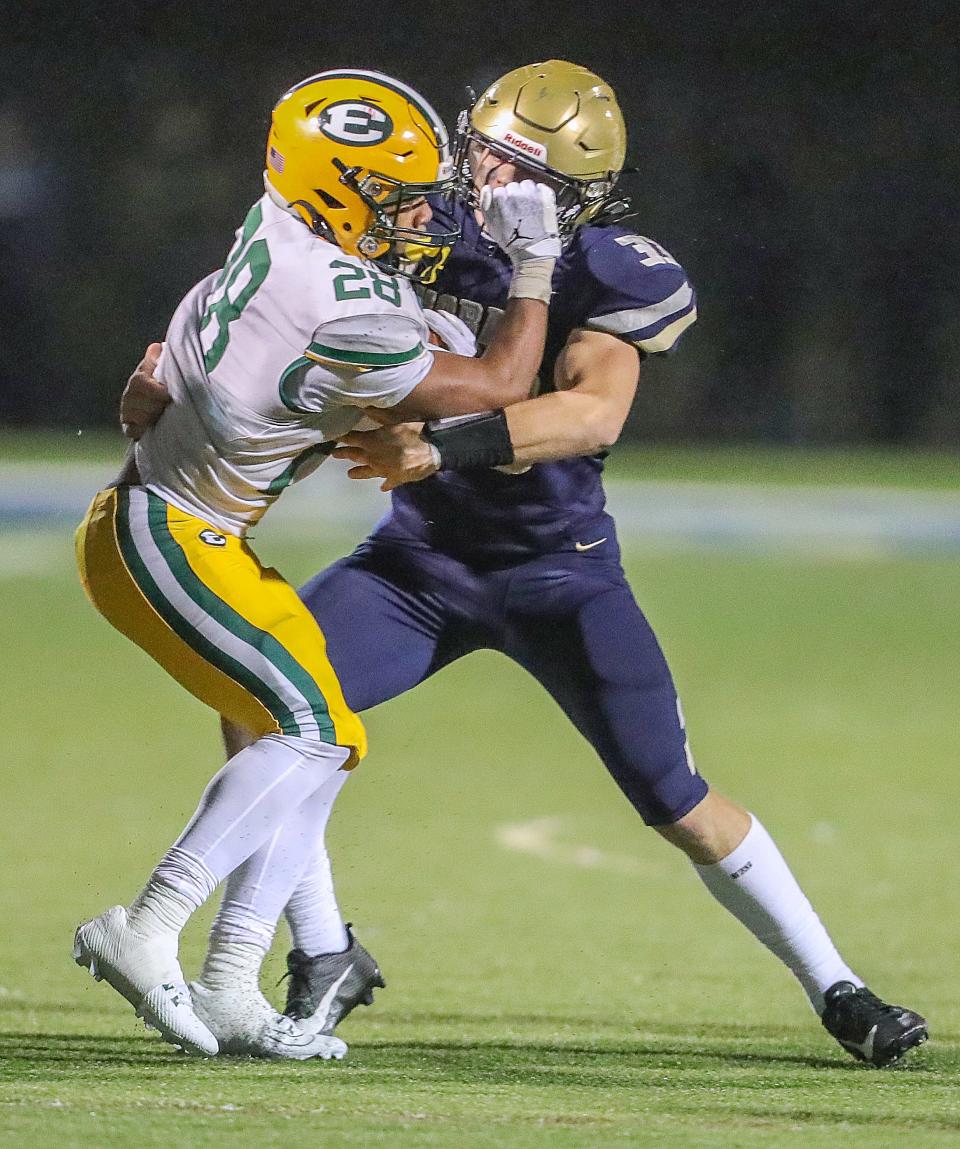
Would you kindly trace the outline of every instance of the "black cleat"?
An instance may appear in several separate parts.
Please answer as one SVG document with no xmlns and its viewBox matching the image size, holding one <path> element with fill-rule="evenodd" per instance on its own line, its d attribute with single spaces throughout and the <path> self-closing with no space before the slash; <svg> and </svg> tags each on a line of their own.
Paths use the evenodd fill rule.
<svg viewBox="0 0 960 1149">
<path fill-rule="evenodd" d="M 349 946 L 345 951 L 311 957 L 298 948 L 290 951 L 287 957 L 289 983 L 285 1011 L 286 1015 L 299 1021 L 313 1020 L 310 1031 L 331 1035 L 339 1023 L 359 1004 L 372 1005 L 374 988 L 385 988 L 385 983 L 376 960 L 355 938 L 348 923 Z"/>
<path fill-rule="evenodd" d="M 854 1057 L 878 1068 L 892 1065 L 911 1049 L 927 1041 L 928 1033 L 925 1018 L 903 1007 L 885 1003 L 865 987 L 857 987 L 847 981 L 839 981 L 824 993 L 825 1009 L 820 1020 L 829 1033 Z"/>
</svg>

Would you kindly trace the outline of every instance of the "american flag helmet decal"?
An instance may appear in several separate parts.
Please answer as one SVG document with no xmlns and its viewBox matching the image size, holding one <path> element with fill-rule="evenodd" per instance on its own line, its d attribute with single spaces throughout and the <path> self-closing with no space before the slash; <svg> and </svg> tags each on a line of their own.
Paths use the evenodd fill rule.
<svg viewBox="0 0 960 1149">
<path fill-rule="evenodd" d="M 269 160 L 270 166 L 274 168 L 278 173 L 282 173 L 285 165 L 284 157 L 272 144 L 269 151 Z"/>
</svg>

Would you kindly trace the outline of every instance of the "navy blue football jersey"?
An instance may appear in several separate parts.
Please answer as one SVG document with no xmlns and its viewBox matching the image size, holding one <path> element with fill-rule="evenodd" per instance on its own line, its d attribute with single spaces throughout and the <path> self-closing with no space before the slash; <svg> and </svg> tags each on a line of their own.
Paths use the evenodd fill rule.
<svg viewBox="0 0 960 1149">
<path fill-rule="evenodd" d="M 377 529 L 378 536 L 413 538 L 447 552 L 496 565 L 551 551 L 573 549 L 576 541 L 603 527 L 605 498 L 601 480 L 603 461 L 594 456 L 537 464 L 519 475 L 488 469 L 443 472 L 421 482 L 406 485 L 393 492 L 392 509 Z M 573 331 L 579 328 L 609 333 L 634 345 L 642 356 L 669 352 L 696 317 L 695 294 L 682 268 L 660 246 L 620 225 L 578 227 L 556 265 L 540 391 L 553 389 L 554 363 Z M 480 346 L 487 345 L 505 306 L 511 273 L 509 259 L 483 233 L 472 211 L 459 202 L 433 200 L 434 228 L 447 231 L 452 224 L 463 230 L 423 304 L 456 314 L 476 333 Z"/>
</svg>

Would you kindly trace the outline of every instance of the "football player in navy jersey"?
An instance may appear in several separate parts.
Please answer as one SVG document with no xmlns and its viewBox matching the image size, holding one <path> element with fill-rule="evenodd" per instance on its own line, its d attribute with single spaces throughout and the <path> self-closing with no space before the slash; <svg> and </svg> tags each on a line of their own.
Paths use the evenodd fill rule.
<svg viewBox="0 0 960 1149">
<path fill-rule="evenodd" d="M 889 1065 L 928 1036 L 924 1019 L 912 1011 L 880 1001 L 845 963 L 767 832 L 753 814 L 709 788 L 694 765 L 677 694 L 663 654 L 623 575 L 614 521 L 605 510 L 602 455 L 618 438 L 634 397 L 644 357 L 669 352 L 696 318 L 695 294 L 681 266 L 662 247 L 620 222 L 629 207 L 616 191 L 627 139 L 614 92 L 599 76 L 561 60 L 516 69 L 491 85 L 460 120 L 458 162 L 465 182 L 462 202 L 432 201 L 433 227 L 462 234 L 439 264 L 424 302 L 440 316 L 433 325 L 445 344 L 462 355 L 486 344 L 504 306 L 511 264 L 484 233 L 479 192 L 526 177 L 548 182 L 555 190 L 565 248 L 556 268 L 539 394 L 508 408 L 458 419 L 347 435 L 336 454 L 354 461 L 354 478 L 380 477 L 393 493 L 391 509 L 357 551 L 314 577 L 299 593 L 319 622 L 349 705 L 358 712 L 395 697 L 472 650 L 498 649 L 532 674 L 553 697 L 592 746 L 644 822 L 686 853 L 709 892 L 793 971 L 827 1030 L 854 1056 L 876 1066 Z M 328 1032 L 383 982 L 377 964 L 341 921 L 321 826 L 297 881 L 290 868 L 271 883 L 268 859 L 256 855 L 229 880 L 221 916 L 235 923 L 236 939 L 255 944 L 262 932 L 242 926 L 274 915 L 282 893 L 293 937 L 287 1010 L 301 1025 Z M 128 386 L 122 418 L 133 425 L 156 416 L 154 385 L 145 364 Z M 230 754 L 246 743 L 244 731 L 224 727 Z M 348 775 L 342 773 L 328 785 L 327 814 Z"/>
</svg>

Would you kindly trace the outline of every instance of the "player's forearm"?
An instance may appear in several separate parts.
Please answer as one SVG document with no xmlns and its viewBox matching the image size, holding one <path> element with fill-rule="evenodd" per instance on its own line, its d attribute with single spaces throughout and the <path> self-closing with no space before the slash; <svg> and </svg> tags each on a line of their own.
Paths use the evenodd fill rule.
<svg viewBox="0 0 960 1149">
<path fill-rule="evenodd" d="M 625 418 L 625 408 L 591 392 L 564 391 L 545 395 L 505 408 L 425 425 L 407 424 L 368 433 L 350 433 L 344 437 L 334 456 L 360 464 L 349 471 L 351 478 L 385 478 L 384 490 L 426 478 L 437 470 L 530 464 L 595 453 L 609 447 L 618 437 Z"/>
<path fill-rule="evenodd" d="M 477 363 L 489 384 L 491 401 L 484 407 L 508 406 L 528 398 L 533 390 L 543 356 L 547 326 L 547 305 L 539 300 L 528 298 L 510 298 L 493 339 Z"/>
<path fill-rule="evenodd" d="M 509 301 L 495 337 L 486 353 L 481 358 L 468 358 L 442 352 L 434 354 L 432 367 L 425 378 L 403 399 L 392 408 L 393 422 L 421 421 L 457 416 L 504 407 L 528 398 L 532 390 L 544 349 L 548 306 L 543 301 L 516 296 Z"/>
<path fill-rule="evenodd" d="M 611 409 L 596 396 L 575 391 L 562 391 L 536 397 L 508 408 L 505 413 L 514 455 L 514 462 L 521 465 L 556 460 L 572 456 L 595 454 L 615 444 L 624 422 L 619 411 Z"/>
<path fill-rule="evenodd" d="M 561 251 L 554 194 L 548 186 L 529 180 L 523 180 L 497 188 L 484 187 L 479 205 L 484 213 L 486 231 L 508 256 L 512 266 L 512 276 L 505 311 L 490 345 L 475 363 L 475 411 L 503 407 L 520 401 L 531 393 L 543 355 L 547 326 L 547 308 L 551 297 L 553 272 Z"/>
<path fill-rule="evenodd" d="M 555 365 L 555 392 L 460 420 L 448 426 L 429 423 L 422 434 L 432 450 L 434 467 L 441 469 L 528 464 L 599 452 L 617 441 L 630 409 L 639 379 L 639 361 L 635 349 L 604 332 L 580 331 L 573 333 Z"/>
</svg>

